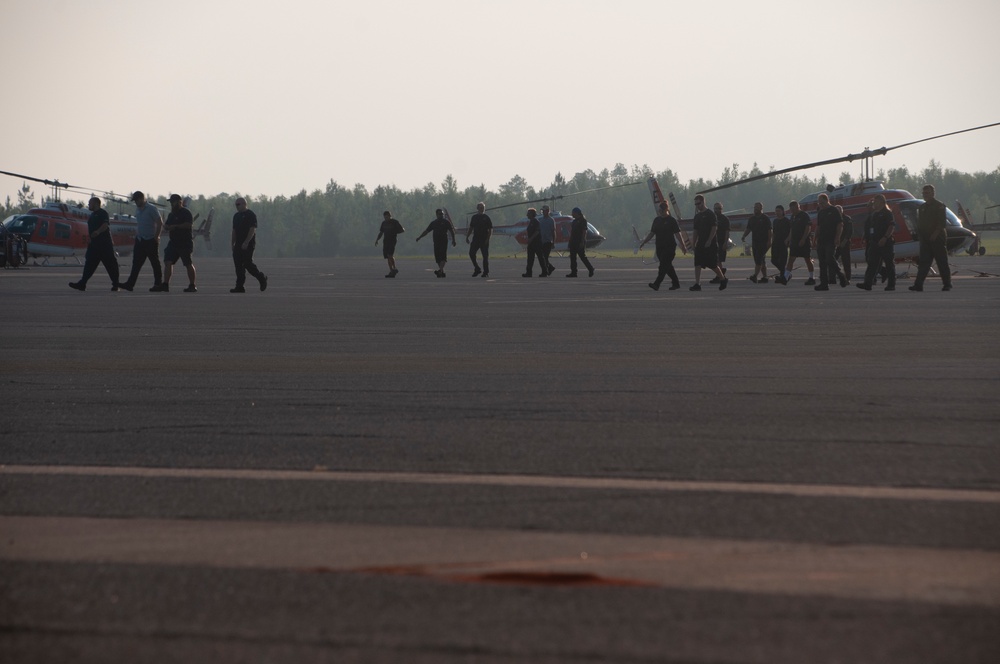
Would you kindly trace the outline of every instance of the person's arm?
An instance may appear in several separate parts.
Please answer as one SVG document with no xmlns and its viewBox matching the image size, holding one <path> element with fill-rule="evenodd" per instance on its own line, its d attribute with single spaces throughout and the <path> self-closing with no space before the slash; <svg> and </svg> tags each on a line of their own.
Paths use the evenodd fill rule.
<svg viewBox="0 0 1000 664">
<path fill-rule="evenodd" d="M 375 241 L 375 246 L 378 246 L 378 244 L 380 240 L 383 236 L 383 232 L 380 227 L 380 230 Z"/>
<path fill-rule="evenodd" d="M 242 244 L 242 248 L 245 250 L 248 248 L 249 244 L 254 238 L 256 234 L 256 226 L 251 226 L 247 235 L 247 237 Z"/>
</svg>

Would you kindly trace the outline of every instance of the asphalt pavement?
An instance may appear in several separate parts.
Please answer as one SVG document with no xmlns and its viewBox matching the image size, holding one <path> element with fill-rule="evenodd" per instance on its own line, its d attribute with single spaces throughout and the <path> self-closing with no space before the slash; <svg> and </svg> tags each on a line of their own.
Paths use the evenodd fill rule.
<svg viewBox="0 0 1000 664">
<path fill-rule="evenodd" d="M 692 292 L 690 259 L 677 258 L 682 290 L 648 289 L 656 269 L 637 258 L 594 258 L 596 275 L 566 280 L 567 260 L 547 279 L 522 279 L 523 258 L 494 258 L 489 279 L 474 277 L 464 252 L 454 250 L 445 279 L 434 277 L 431 259 L 402 258 L 394 280 L 379 259 L 259 259 L 270 287 L 234 295 L 231 262 L 196 257 L 199 293 L 185 293 L 182 269 L 168 293 L 152 293 L 148 266 L 135 293 L 113 292 L 101 268 L 82 294 L 69 288 L 80 267 L 37 267 L 0 273 L 2 415 L 0 450 L 0 660 L 6 662 L 200 661 L 477 662 L 1000 662 L 1000 371 L 1000 257 L 955 257 L 955 289 L 944 293 L 935 277 L 917 294 L 905 275 L 895 291 L 805 287 L 801 268 L 788 285 L 750 283 L 748 259 L 730 259 L 730 287 Z"/>
</svg>

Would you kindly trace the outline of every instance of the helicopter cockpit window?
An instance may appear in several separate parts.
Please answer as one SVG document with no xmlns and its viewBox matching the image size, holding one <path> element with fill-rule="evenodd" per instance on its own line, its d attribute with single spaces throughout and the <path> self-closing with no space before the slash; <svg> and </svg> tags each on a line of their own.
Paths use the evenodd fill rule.
<svg viewBox="0 0 1000 664">
<path fill-rule="evenodd" d="M 47 237 L 48 233 L 48 220 L 41 220 L 39 227 L 39 237 Z"/>
<path fill-rule="evenodd" d="M 68 224 L 56 222 L 55 225 L 55 237 L 59 239 L 71 239 L 71 226 Z"/>
<path fill-rule="evenodd" d="M 34 231 L 38 221 L 37 217 L 29 215 L 18 215 L 9 218 L 3 222 L 7 229 L 20 235 L 31 235 Z"/>
</svg>

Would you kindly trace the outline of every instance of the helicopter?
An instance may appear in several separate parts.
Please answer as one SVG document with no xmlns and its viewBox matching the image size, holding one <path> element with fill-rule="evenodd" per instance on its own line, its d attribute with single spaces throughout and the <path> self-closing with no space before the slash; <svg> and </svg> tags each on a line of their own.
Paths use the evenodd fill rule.
<svg viewBox="0 0 1000 664">
<path fill-rule="evenodd" d="M 573 217 L 560 211 L 553 211 L 549 213 L 555 223 L 555 240 L 552 250 L 559 253 L 568 252 Z M 547 203 L 557 201 L 569 196 L 573 196 L 616 188 L 638 185 L 642 181 L 636 181 L 585 190 L 563 195 L 557 195 L 495 206 L 486 208 L 486 212 L 517 206 L 523 206 L 539 203 Z M 526 248 L 528 243 L 527 232 L 528 219 L 526 215 L 510 225 L 493 225 L 492 236 L 510 237 L 514 239 L 521 248 Z M 587 249 L 595 248 L 607 239 L 595 226 L 588 221 L 585 243 Z M 469 229 L 460 228 L 454 231 L 458 234 L 465 234 Z M 466 213 L 470 215 L 475 213 Z"/>
<path fill-rule="evenodd" d="M 42 258 L 42 265 L 47 265 L 50 258 L 74 259 L 79 265 L 81 255 L 86 253 L 89 235 L 87 221 L 91 212 L 81 205 L 69 205 L 59 200 L 59 189 L 89 194 L 102 193 L 108 202 L 117 204 L 119 211 L 109 215 L 112 240 L 118 256 L 127 256 L 132 252 L 136 234 L 137 222 L 134 216 L 122 213 L 123 206 L 131 203 L 112 192 L 75 186 L 58 181 L 38 178 L 0 170 L 0 174 L 42 183 L 52 187 L 53 195 L 40 206 L 31 209 L 26 213 L 8 216 L 2 223 L 3 263 L 10 266 L 24 265 L 29 258 Z M 201 236 L 211 249 L 211 227 L 214 216 L 214 207 L 199 227 L 193 230 L 194 236 Z M 189 204 L 191 198 L 185 198 L 185 207 Z"/>
<path fill-rule="evenodd" d="M 917 237 L 917 210 L 925 202 L 906 190 L 886 188 L 885 183 L 871 179 L 873 159 L 896 149 L 953 135 L 999 126 L 999 122 L 926 138 L 890 147 L 884 147 L 873 150 L 866 148 L 862 153 L 772 171 L 697 192 L 704 195 L 754 181 L 830 164 L 863 160 L 862 181 L 838 186 L 828 185 L 826 191 L 809 194 L 798 201 L 800 209 L 809 215 L 815 232 L 819 196 L 826 193 L 831 205 L 841 205 L 844 213 L 860 221 L 865 219 L 869 211 L 868 205 L 877 193 L 883 195 L 897 222 L 893 236 L 896 262 L 914 262 L 919 255 L 919 243 Z M 946 208 L 946 246 L 950 255 L 962 250 L 970 251 L 979 249 L 978 237 L 970 224 L 966 224 L 950 208 Z M 855 233 L 852 237 L 850 247 L 852 263 L 866 262 L 862 233 Z M 746 230 L 746 222 L 752 214 L 743 212 L 727 215 L 731 225 L 731 237 Z M 692 219 L 679 221 L 683 230 L 692 230 Z M 992 227 L 984 224 L 978 230 L 986 230 Z M 670 193 L 670 198 L 676 210 L 676 201 Z M 652 192 L 655 181 L 649 184 Z M 657 203 L 657 196 L 654 192 L 653 199 Z"/>
</svg>

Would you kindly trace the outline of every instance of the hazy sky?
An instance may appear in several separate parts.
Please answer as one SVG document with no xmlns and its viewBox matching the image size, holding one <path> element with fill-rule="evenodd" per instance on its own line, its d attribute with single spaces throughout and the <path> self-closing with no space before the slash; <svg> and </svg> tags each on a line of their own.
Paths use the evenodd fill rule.
<svg viewBox="0 0 1000 664">
<path fill-rule="evenodd" d="M 484 183 L 490 190 L 518 175 L 540 189 L 556 175 L 636 164 L 675 171 L 681 179 L 716 179 L 727 165 L 782 168 L 1000 121 L 998 5 L 994 0 L 796 1 L 537 0 L 305 1 L 2 0 L 0 4 L 2 88 L 0 169 L 101 189 L 213 195 L 222 192 L 275 196 L 322 189 L 331 178 L 343 186 L 391 184 L 407 190 L 454 175 L 460 188 Z M 923 169 L 931 158 L 961 171 L 991 171 L 1000 166 L 1000 127 L 889 152 L 875 167 Z M 0 196 L 14 196 L 22 181 L 0 175 Z M 858 163 L 825 168 L 832 179 L 845 169 L 860 174 Z"/>
</svg>

